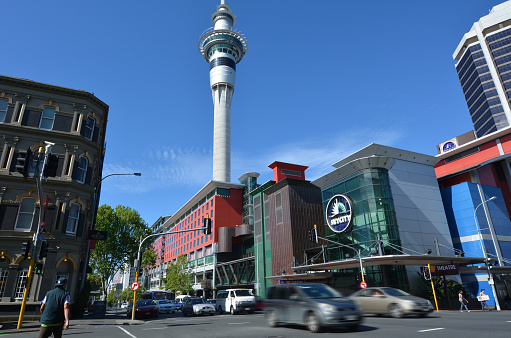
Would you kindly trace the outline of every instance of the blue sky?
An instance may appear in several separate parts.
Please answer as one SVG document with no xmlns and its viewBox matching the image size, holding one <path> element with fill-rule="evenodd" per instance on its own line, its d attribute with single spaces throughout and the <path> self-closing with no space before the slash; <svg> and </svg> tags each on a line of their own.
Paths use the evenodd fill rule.
<svg viewBox="0 0 511 338">
<path fill-rule="evenodd" d="M 232 183 L 245 172 L 260 172 L 259 183 L 272 179 L 268 165 L 276 160 L 309 166 L 305 177 L 312 180 L 330 171 L 332 164 L 372 142 L 436 156 L 436 145 L 473 129 L 451 56 L 462 37 L 480 17 L 502 1 L 485 0 L 377 1 L 293 0 L 267 1 L 226 0 L 237 19 L 234 28 L 242 32 L 248 41 L 248 53 L 237 67 L 236 87 L 231 111 Z M 2 1 L 2 74 L 91 92 L 110 106 L 107 134 L 107 148 L 103 174 L 141 172 L 143 176 L 114 176 L 104 180 L 100 204 L 125 205 L 137 210 L 150 226 L 162 215 L 173 214 L 212 178 L 213 105 L 209 85 L 209 66 L 199 53 L 197 45 L 202 32 L 212 26 L 209 18 L 221 0 L 165 1 L 161 0 L 133 1 L 54 1 Z"/>
</svg>

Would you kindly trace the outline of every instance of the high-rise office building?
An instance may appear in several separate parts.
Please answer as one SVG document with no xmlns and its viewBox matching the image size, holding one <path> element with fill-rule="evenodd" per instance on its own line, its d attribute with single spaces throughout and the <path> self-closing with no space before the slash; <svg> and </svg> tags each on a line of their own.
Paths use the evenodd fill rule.
<svg viewBox="0 0 511 338">
<path fill-rule="evenodd" d="M 474 23 L 471 29 L 464 36 L 453 54 L 453 58 L 456 62 L 456 68 L 470 113 L 476 134 L 478 138 L 509 126 L 511 119 L 511 106 L 510 102 L 511 92 L 511 0 L 492 8 L 491 12 Z"/>
<path fill-rule="evenodd" d="M 247 44 L 245 38 L 239 33 L 231 29 L 235 22 L 235 17 L 231 12 L 229 6 L 225 5 L 225 0 L 222 0 L 216 11 L 211 18 L 214 27 L 203 34 L 199 41 L 199 51 L 210 65 L 210 82 L 214 105 L 214 132 L 213 155 L 213 181 L 230 182 L 230 110 L 235 83 L 236 69 L 236 64 L 243 58 L 247 51 Z"/>
</svg>

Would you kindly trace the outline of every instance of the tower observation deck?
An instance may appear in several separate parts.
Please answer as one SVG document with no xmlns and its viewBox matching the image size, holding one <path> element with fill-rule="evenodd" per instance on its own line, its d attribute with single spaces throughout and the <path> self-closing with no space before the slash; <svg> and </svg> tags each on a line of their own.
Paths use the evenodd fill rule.
<svg viewBox="0 0 511 338">
<path fill-rule="evenodd" d="M 198 46 L 200 53 L 210 65 L 210 83 L 214 106 L 214 131 L 213 154 L 213 181 L 230 182 L 230 109 L 235 85 L 236 65 L 245 55 L 247 51 L 247 41 L 240 33 L 232 30 L 236 18 L 231 12 L 229 6 L 225 4 L 225 0 L 221 0 L 221 4 L 217 6 L 217 11 L 211 16 L 211 21 L 214 26 L 206 31 L 200 38 Z"/>
</svg>

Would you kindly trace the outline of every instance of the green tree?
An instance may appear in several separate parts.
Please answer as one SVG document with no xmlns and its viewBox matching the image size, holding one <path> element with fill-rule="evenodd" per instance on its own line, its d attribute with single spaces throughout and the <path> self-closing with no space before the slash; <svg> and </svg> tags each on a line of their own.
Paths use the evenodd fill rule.
<svg viewBox="0 0 511 338">
<path fill-rule="evenodd" d="M 97 274 L 101 275 L 101 282 L 103 293 L 106 297 L 108 286 L 111 282 L 115 273 L 119 270 L 124 271 L 125 266 L 135 259 L 138 249 L 140 238 L 150 234 L 147 224 L 140 216 L 138 212 L 128 207 L 119 205 L 114 209 L 107 205 L 102 205 L 98 209 L 95 229 L 108 232 L 106 241 L 97 241 L 95 249 L 91 251 L 91 266 Z M 151 241 L 145 241 L 144 248 L 151 245 Z"/>
<path fill-rule="evenodd" d="M 193 285 L 193 275 L 190 268 L 188 267 L 188 263 L 187 259 L 185 255 L 182 255 L 177 258 L 177 262 L 174 264 L 169 264 L 165 281 L 165 288 L 175 293 L 178 291 L 182 294 L 187 294 L 193 291 L 192 287 Z"/>
<path fill-rule="evenodd" d="M 156 264 L 157 255 L 153 248 L 147 247 L 144 251 L 142 256 L 141 269 L 142 267 L 144 271 L 147 275 L 147 271 Z M 150 241 L 150 239 L 147 240 Z"/>
</svg>

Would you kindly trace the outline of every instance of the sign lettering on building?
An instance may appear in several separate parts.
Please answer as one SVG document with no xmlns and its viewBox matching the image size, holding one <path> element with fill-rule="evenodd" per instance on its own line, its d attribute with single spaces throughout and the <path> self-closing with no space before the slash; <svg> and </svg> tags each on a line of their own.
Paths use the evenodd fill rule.
<svg viewBox="0 0 511 338">
<path fill-rule="evenodd" d="M 331 230 L 337 233 L 344 232 L 350 226 L 353 214 L 351 201 L 347 196 L 343 195 L 334 195 L 329 201 L 326 208 L 326 217 L 327 223 Z"/>
</svg>

